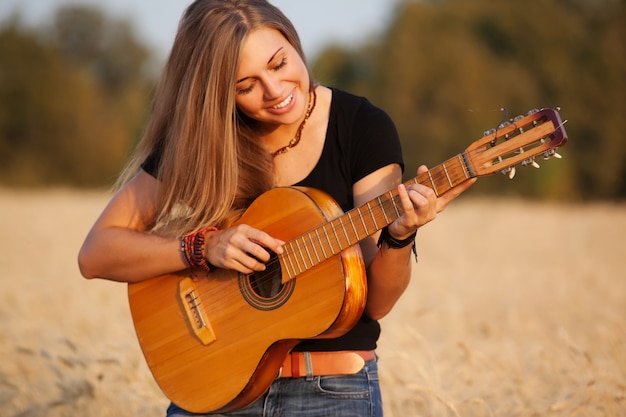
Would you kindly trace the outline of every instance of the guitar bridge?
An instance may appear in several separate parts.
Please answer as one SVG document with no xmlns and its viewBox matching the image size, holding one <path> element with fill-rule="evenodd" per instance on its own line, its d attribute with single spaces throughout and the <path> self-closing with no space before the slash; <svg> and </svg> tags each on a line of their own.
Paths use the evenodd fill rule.
<svg viewBox="0 0 626 417">
<path fill-rule="evenodd" d="M 203 311 L 202 302 L 197 295 L 194 283 L 191 278 L 183 278 L 179 284 L 179 296 L 187 317 L 187 320 L 189 325 L 196 336 L 205 346 L 216 340 L 216 338 L 208 320 L 207 320 Z"/>
</svg>

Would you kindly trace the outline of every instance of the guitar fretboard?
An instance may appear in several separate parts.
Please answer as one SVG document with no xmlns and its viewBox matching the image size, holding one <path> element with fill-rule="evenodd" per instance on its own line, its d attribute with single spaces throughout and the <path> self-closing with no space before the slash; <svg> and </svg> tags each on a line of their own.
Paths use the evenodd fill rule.
<svg viewBox="0 0 626 417">
<path fill-rule="evenodd" d="M 391 223 L 403 214 L 397 190 L 393 189 L 374 199 L 287 242 L 284 247 L 285 251 L 281 256 L 282 262 L 286 276 L 282 276 L 284 281 L 290 280 L 373 234 Z M 430 187 L 439 196 L 468 179 L 475 176 L 466 155 L 462 153 L 450 159 L 405 183 L 406 186 L 417 183 Z"/>
</svg>

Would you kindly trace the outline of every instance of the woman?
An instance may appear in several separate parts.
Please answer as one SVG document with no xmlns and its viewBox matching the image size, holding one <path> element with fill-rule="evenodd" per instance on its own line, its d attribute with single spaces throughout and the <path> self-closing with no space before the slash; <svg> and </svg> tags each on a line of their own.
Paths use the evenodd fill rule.
<svg viewBox="0 0 626 417">
<path fill-rule="evenodd" d="M 396 187 L 404 213 L 386 228 L 360 242 L 367 273 L 368 293 L 363 316 L 347 334 L 333 339 L 306 340 L 295 347 L 286 362 L 300 367 L 300 357 L 306 357 L 305 369 L 286 369 L 258 402 L 227 415 L 330 415 L 381 416 L 382 408 L 374 351 L 380 330 L 377 320 L 387 315 L 408 285 L 411 274 L 411 254 L 417 229 L 432 220 L 452 200 L 472 184 L 470 180 L 438 198 L 430 188 L 417 184 L 406 187 L 401 184 L 402 158 L 396 129 L 386 114 L 362 98 L 315 84 L 309 74 L 297 33 L 287 18 L 265 0 L 197 0 L 186 9 L 156 94 L 147 129 L 127 169 L 121 177 L 119 189 L 89 233 L 78 256 L 82 275 L 124 282 L 136 282 L 194 267 L 207 269 L 222 268 L 249 274 L 264 270 L 272 252 L 282 254 L 284 242 L 250 225 L 234 223 L 255 198 L 272 187 L 299 185 L 322 189 L 332 196 L 344 211 L 359 206 Z M 348 356 L 357 361 L 357 369 L 320 372 L 334 356 L 340 369 Z M 193 416 L 172 403 L 167 416 Z"/>
</svg>

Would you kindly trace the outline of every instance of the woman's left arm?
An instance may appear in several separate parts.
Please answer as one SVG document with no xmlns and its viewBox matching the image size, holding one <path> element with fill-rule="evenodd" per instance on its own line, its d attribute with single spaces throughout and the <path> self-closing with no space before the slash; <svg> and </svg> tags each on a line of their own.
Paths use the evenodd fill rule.
<svg viewBox="0 0 626 417">
<path fill-rule="evenodd" d="M 475 181 L 474 179 L 466 181 L 450 190 L 438 198 L 432 189 L 420 184 L 412 184 L 406 188 L 401 182 L 402 174 L 399 164 L 391 164 L 377 170 L 355 183 L 353 190 L 355 207 L 362 205 L 392 189 L 397 188 L 404 213 L 388 227 L 389 235 L 398 241 L 408 238 L 422 226 L 435 219 L 438 213 L 444 210 L 446 205 L 471 186 Z M 370 318 L 377 320 L 388 314 L 407 287 L 411 279 L 412 253 L 412 244 L 402 248 L 390 248 L 384 241 L 379 248 L 377 244 L 380 234 L 379 232 L 360 242 L 367 268 L 368 294 L 365 312 Z M 427 171 L 426 166 L 419 166 L 418 175 Z"/>
</svg>

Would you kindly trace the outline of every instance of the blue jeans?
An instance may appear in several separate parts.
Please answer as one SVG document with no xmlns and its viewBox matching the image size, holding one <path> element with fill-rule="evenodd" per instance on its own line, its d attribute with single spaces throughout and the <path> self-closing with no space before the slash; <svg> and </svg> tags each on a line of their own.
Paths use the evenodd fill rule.
<svg viewBox="0 0 626 417">
<path fill-rule="evenodd" d="M 283 378 L 275 380 L 268 391 L 257 401 L 244 409 L 224 414 L 196 414 L 185 411 L 171 403 L 167 411 L 167 417 L 212 416 L 265 417 L 324 417 L 383 417 L 382 402 L 379 382 L 377 362 L 374 360 L 366 362 L 365 366 L 359 373 L 352 375 L 304 377 L 300 378 Z"/>
</svg>

